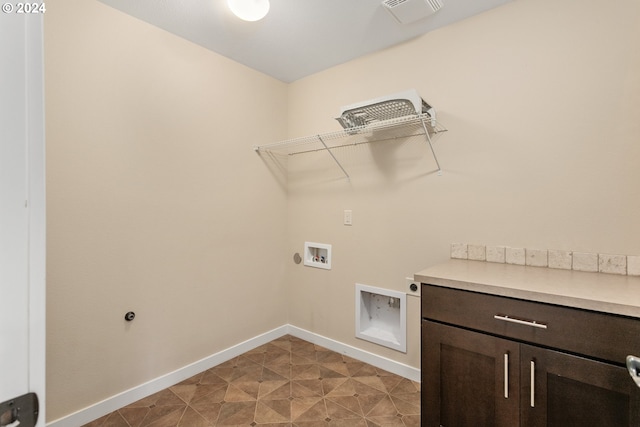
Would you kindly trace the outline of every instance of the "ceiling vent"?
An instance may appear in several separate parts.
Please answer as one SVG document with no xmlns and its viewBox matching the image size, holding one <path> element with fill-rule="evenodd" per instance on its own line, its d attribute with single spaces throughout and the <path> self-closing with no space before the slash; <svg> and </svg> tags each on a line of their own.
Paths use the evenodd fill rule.
<svg viewBox="0 0 640 427">
<path fill-rule="evenodd" d="M 443 6 L 440 0 L 384 0 L 382 3 L 385 8 L 390 12 L 399 23 L 406 24 L 414 22 L 436 13 Z"/>
</svg>

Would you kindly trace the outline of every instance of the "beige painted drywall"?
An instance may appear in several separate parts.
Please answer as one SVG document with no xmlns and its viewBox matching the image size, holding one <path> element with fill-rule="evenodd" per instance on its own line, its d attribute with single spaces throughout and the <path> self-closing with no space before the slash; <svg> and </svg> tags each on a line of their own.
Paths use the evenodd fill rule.
<svg viewBox="0 0 640 427">
<path fill-rule="evenodd" d="M 286 191 L 251 147 L 286 137 L 287 85 L 92 0 L 63 0 L 48 7 L 45 19 L 45 36 L 48 244 L 47 279 L 47 414 L 50 422 L 287 323 L 284 274 Z M 138 315 L 132 323 L 125 323 L 123 316 L 130 309 Z"/>
<path fill-rule="evenodd" d="M 287 322 L 310 331 L 419 368 L 419 299 L 408 298 L 408 348 L 407 355 L 354 338 L 354 283 L 404 290 L 404 277 L 448 257 L 450 242 L 461 242 L 632 254 L 640 253 L 638 141 L 640 108 L 640 5 L 634 0 L 620 0 L 604 6 L 594 1 L 519 0 L 385 51 L 355 60 L 287 86 L 94 1 L 66 0 L 47 10 L 45 25 L 48 169 L 48 417 L 56 419 Z M 437 108 L 441 122 L 450 130 L 434 142 L 444 173 L 439 177 L 426 145 L 418 140 L 341 150 L 337 155 L 352 176 L 349 183 L 324 152 L 291 158 L 285 170 L 278 162 L 263 161 L 250 149 L 253 144 L 339 129 L 335 118 L 340 106 L 402 90 L 414 87 Z M 294 265 L 290 255 L 302 251 L 304 240 L 333 244 L 333 269 L 329 271 Z M 353 209 L 353 227 L 342 226 L 343 209 Z M 133 323 L 125 324 L 121 316 L 130 309 L 139 315 Z M 248 98 L 255 113 L 248 123 L 244 114 Z"/>
<path fill-rule="evenodd" d="M 333 270 L 327 271 L 288 263 L 291 324 L 419 368 L 419 306 L 417 298 L 409 298 L 407 355 L 354 338 L 354 283 L 404 290 L 404 277 L 447 258 L 451 242 L 627 254 L 640 254 L 640 143 L 640 2 L 632 0 L 603 3 L 593 0 L 518 0 L 390 49 L 346 63 L 289 85 L 289 136 L 294 137 L 341 129 L 333 119 L 341 106 L 413 88 L 437 109 L 440 121 L 449 130 L 434 143 L 444 173 L 436 175 L 435 164 L 424 142 L 416 141 L 345 148 L 335 153 L 352 177 L 348 182 L 326 152 L 297 156 L 289 161 L 288 251 L 301 252 L 305 241 L 333 244 Z M 342 225 L 344 209 L 353 210 L 353 226 Z"/>
</svg>

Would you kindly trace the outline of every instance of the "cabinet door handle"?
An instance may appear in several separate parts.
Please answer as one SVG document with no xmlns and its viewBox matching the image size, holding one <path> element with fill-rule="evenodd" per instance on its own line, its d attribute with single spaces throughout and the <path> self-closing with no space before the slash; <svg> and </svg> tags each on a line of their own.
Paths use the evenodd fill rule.
<svg viewBox="0 0 640 427">
<path fill-rule="evenodd" d="M 509 372 L 509 354 L 505 352 L 504 357 L 504 397 L 508 399 L 509 397 L 509 376 L 508 378 Z"/>
<path fill-rule="evenodd" d="M 532 360 L 530 363 L 531 367 L 530 372 L 530 405 L 533 409 L 535 406 L 535 361 Z"/>
<path fill-rule="evenodd" d="M 494 319 L 524 325 L 530 326 L 543 329 L 547 329 L 547 325 L 536 321 L 526 320 L 516 318 L 505 315 L 494 315 Z"/>
</svg>

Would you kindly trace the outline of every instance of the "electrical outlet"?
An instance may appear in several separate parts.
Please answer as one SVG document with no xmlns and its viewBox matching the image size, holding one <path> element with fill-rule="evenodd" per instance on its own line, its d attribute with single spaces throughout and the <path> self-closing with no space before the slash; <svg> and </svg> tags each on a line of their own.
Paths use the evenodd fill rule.
<svg viewBox="0 0 640 427">
<path fill-rule="evenodd" d="M 420 293 L 421 287 L 419 282 L 415 280 L 411 277 L 407 277 L 405 278 L 406 286 L 406 290 L 408 295 L 420 296 Z"/>
</svg>

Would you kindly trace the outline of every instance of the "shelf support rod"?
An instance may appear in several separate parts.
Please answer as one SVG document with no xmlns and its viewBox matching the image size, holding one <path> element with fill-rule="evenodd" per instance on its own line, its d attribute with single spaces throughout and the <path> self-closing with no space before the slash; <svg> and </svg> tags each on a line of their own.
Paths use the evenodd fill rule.
<svg viewBox="0 0 640 427">
<path fill-rule="evenodd" d="M 425 123 L 424 118 L 421 118 L 421 123 L 429 146 L 437 166 L 438 170 L 438 172 L 441 172 L 441 168 L 435 152 L 433 148 L 431 139 L 429 134 L 428 129 Z"/>
<path fill-rule="evenodd" d="M 349 179 L 350 181 L 350 177 L 346 171 L 342 166 L 340 163 L 326 144 L 322 138 L 318 133 L 317 137 L 318 139 L 322 144 L 345 175 L 348 181 Z"/>
</svg>

